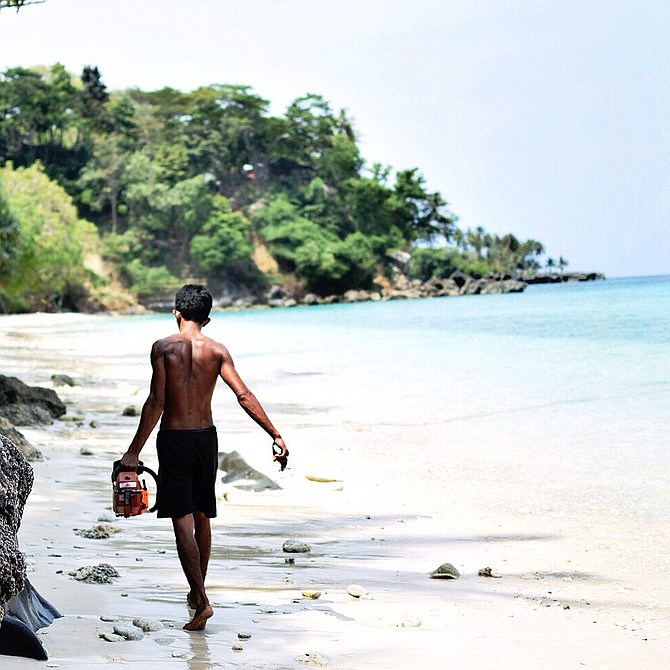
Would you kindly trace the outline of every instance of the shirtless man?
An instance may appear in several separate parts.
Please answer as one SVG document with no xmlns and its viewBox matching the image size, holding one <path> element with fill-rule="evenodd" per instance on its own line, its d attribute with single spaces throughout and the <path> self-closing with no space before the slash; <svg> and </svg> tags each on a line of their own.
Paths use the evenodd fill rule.
<svg viewBox="0 0 670 670">
<path fill-rule="evenodd" d="M 211 552 L 211 535 L 210 518 L 216 516 L 215 482 L 217 465 L 217 436 L 212 417 L 211 401 L 219 375 L 235 394 L 240 405 L 253 420 L 268 433 L 278 448 L 273 457 L 283 470 L 287 465 L 288 449 L 259 402 L 237 373 L 229 352 L 223 345 L 203 335 L 202 328 L 208 324 L 213 297 L 205 286 L 189 284 L 181 288 L 175 296 L 175 314 L 179 332 L 154 343 L 151 353 L 152 376 L 149 394 L 143 406 L 137 431 L 128 449 L 121 459 L 121 466 L 130 470 L 137 469 L 139 454 L 158 421 L 162 417 L 156 443 L 159 463 L 159 484 L 158 517 L 172 519 L 179 559 L 189 585 L 188 604 L 195 611 L 191 621 L 183 626 L 190 631 L 204 629 L 213 611 L 206 594 L 204 584 Z"/>
</svg>

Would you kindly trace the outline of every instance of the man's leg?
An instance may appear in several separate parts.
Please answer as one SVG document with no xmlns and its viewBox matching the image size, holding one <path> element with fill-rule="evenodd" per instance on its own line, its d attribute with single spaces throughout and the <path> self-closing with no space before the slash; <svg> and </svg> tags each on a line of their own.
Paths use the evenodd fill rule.
<svg viewBox="0 0 670 670">
<path fill-rule="evenodd" d="M 190 587 L 190 598 L 195 610 L 192 620 L 183 626 L 187 630 L 201 630 L 205 628 L 207 619 L 214 614 L 206 595 L 201 565 L 201 555 L 195 536 L 195 522 L 193 513 L 181 517 L 172 519 L 178 554 L 184 572 Z"/>
<path fill-rule="evenodd" d="M 211 528 L 210 519 L 200 511 L 194 512 L 195 534 L 195 538 L 200 554 L 200 565 L 203 582 L 205 581 L 208 569 L 208 566 L 211 554 Z"/>
</svg>

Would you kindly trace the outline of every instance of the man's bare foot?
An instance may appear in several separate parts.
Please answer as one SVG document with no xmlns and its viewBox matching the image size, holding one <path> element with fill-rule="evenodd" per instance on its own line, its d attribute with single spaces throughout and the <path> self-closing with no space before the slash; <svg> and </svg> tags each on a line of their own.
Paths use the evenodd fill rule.
<svg viewBox="0 0 670 670">
<path fill-rule="evenodd" d="M 191 621 L 183 626 L 183 629 L 190 631 L 195 631 L 204 630 L 208 619 L 213 616 L 213 609 L 208 603 L 207 604 L 197 609 L 196 610 Z"/>
</svg>

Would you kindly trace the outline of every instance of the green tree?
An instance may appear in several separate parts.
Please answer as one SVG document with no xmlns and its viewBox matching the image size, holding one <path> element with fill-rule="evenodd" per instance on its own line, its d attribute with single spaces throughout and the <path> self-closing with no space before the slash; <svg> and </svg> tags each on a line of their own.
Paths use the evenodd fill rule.
<svg viewBox="0 0 670 670">
<path fill-rule="evenodd" d="M 11 163 L 0 169 L 0 178 L 4 184 L 10 208 L 16 215 L 19 231 L 14 260 L 9 276 L 3 286 L 3 295 L 14 304 L 35 309 L 73 308 L 75 298 L 84 296 L 87 291 L 86 286 L 91 274 L 85 265 L 86 255 L 95 250 L 98 244 L 98 236 L 93 224 L 79 219 L 75 207 L 66 192 L 46 175 L 38 163 L 30 167 L 13 169 Z"/>
<path fill-rule="evenodd" d="M 16 255 L 17 245 L 19 234 L 18 222 L 14 213 L 10 208 L 2 181 L 0 181 L 0 279 L 7 277 L 11 273 L 12 264 Z"/>
<path fill-rule="evenodd" d="M 111 232 L 116 234 L 118 226 L 118 211 L 120 194 L 125 184 L 125 171 L 130 154 L 124 150 L 122 137 L 110 134 L 97 136 L 94 142 L 93 157 L 80 173 L 79 183 L 84 192 L 82 200 L 90 202 L 98 211 L 105 205 L 109 206 L 111 221 Z"/>
<path fill-rule="evenodd" d="M 212 211 L 209 218 L 203 228 L 202 234 L 195 236 L 191 243 L 191 255 L 196 263 L 211 276 L 224 276 L 228 273 L 234 275 L 240 268 L 242 264 L 250 264 L 253 247 L 249 239 L 249 234 L 251 223 L 241 212 L 233 212 L 229 202 L 224 196 L 215 196 L 212 203 Z"/>
<path fill-rule="evenodd" d="M 394 191 L 387 205 L 391 212 L 396 226 L 402 231 L 406 240 L 410 243 L 420 240 L 432 241 L 437 238 L 441 238 L 447 241 L 451 239 L 457 218 L 446 209 L 447 203 L 438 192 L 430 193 L 426 191 L 424 177 L 418 173 L 418 168 L 397 172 Z"/>
<path fill-rule="evenodd" d="M 87 121 L 94 131 L 99 131 L 105 129 L 106 105 L 109 99 L 109 94 L 106 86 L 102 80 L 102 76 L 97 66 L 87 66 L 82 69 L 81 80 L 82 87 L 80 93 L 80 116 Z"/>
</svg>

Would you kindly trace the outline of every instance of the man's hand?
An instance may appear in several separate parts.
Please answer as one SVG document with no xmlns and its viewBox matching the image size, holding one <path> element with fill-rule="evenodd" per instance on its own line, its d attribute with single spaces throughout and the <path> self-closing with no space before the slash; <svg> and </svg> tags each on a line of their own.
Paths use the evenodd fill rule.
<svg viewBox="0 0 670 670">
<path fill-rule="evenodd" d="M 280 463 L 280 471 L 282 471 L 286 468 L 289 452 L 287 448 L 285 443 L 281 437 L 277 437 L 273 442 L 272 448 L 273 452 L 273 461 Z"/>
<path fill-rule="evenodd" d="M 138 455 L 130 453 L 128 450 L 122 457 L 119 464 L 123 471 L 136 471 L 138 467 L 139 461 Z"/>
</svg>

